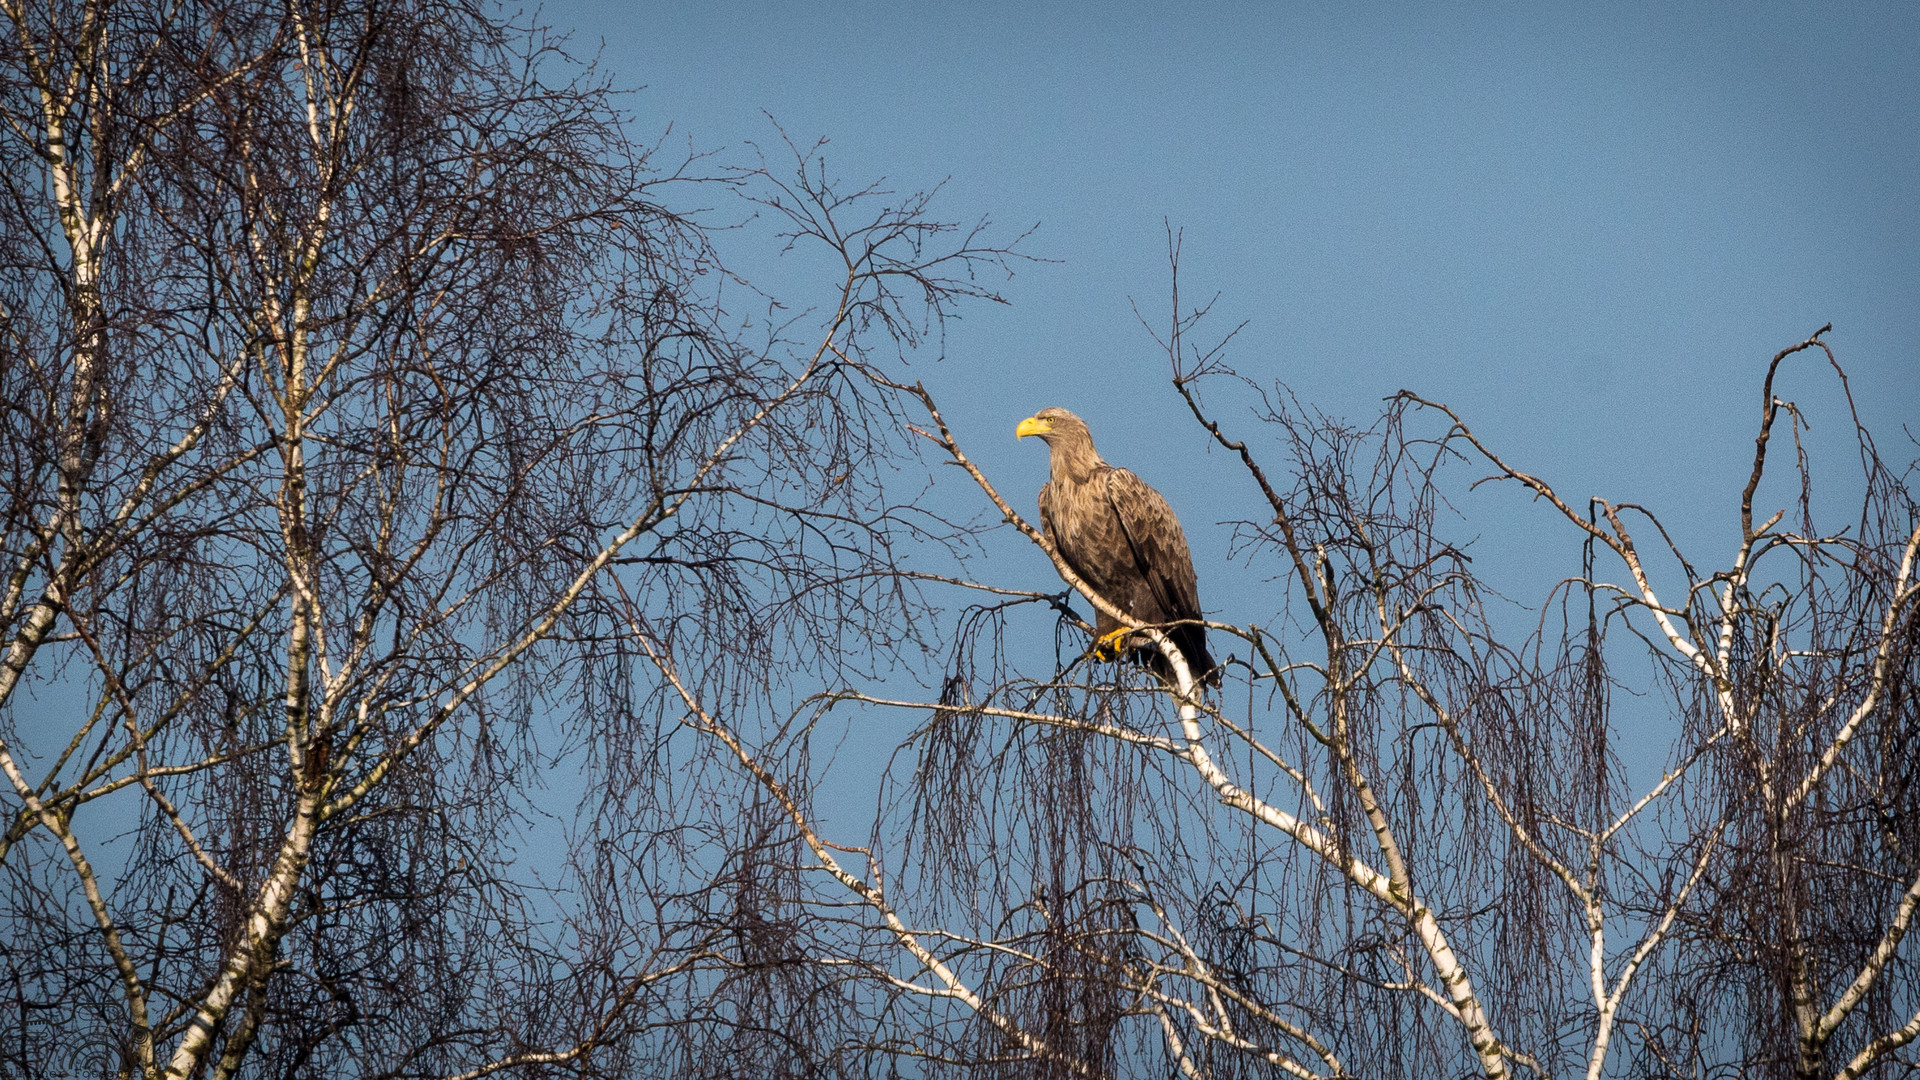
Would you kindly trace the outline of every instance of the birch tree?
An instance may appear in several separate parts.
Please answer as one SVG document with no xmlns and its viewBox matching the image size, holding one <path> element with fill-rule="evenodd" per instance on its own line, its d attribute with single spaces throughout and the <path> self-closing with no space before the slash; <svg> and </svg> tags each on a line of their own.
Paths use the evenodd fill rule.
<svg viewBox="0 0 1920 1080">
<path fill-rule="evenodd" d="M 634 144 L 614 96 L 542 32 L 466 3 L 90 3 L 4 6 L 0 322 L 6 464 L 0 770 L 5 770 L 3 967 L 7 1074 L 144 1077 L 622 1075 L 656 1060 L 697 1060 L 765 1015 L 740 883 L 768 859 L 765 832 L 749 809 L 675 800 L 645 706 L 623 683 L 618 597 L 638 598 L 663 639 L 710 658 L 701 683 L 748 700 L 770 680 L 847 666 L 846 655 L 792 647 L 830 632 L 862 641 L 861 668 L 886 638 L 911 642 L 910 596 L 886 582 L 889 544 L 953 537 L 902 516 L 879 482 L 902 442 L 882 400 L 841 366 L 935 336 L 952 302 L 992 294 L 971 275 L 1008 254 L 928 216 L 928 200 L 861 189 L 838 202 L 840 260 L 817 295 L 774 303 L 722 269 L 703 220 L 669 210 L 669 198 L 792 205 L 786 174 L 822 176 L 819 147 L 783 147 L 776 166 L 724 169 Z"/>
<path fill-rule="evenodd" d="M 928 390 L 872 377 L 920 405 L 918 431 L 1070 588 L 1058 594 L 1010 574 L 955 576 L 954 647 L 933 697 L 850 685 L 816 697 L 814 710 L 921 714 L 875 834 L 856 846 L 836 846 L 787 788 L 805 775 L 775 742 L 756 749 L 714 703 L 681 686 L 689 726 L 719 743 L 778 804 L 803 868 L 796 903 L 851 909 L 862 932 L 814 955 L 867 977 L 914 1022 L 877 1030 L 876 1047 L 934 1075 L 1426 1076 L 1898 1076 L 1920 1025 L 1908 931 L 1920 896 L 1910 849 L 1919 511 L 1864 429 L 1842 438 L 1861 466 L 1852 478 L 1815 469 L 1800 410 L 1780 394 L 1788 374 L 1845 407 L 1846 380 L 1822 330 L 1764 364 L 1748 481 L 1726 500 L 1737 543 L 1717 570 L 1684 554 L 1654 511 L 1621 495 L 1574 502 L 1485 443 L 1461 413 L 1403 391 L 1372 426 L 1347 425 L 1234 375 L 1223 360 L 1231 338 L 1198 350 L 1190 342 L 1207 309 L 1180 307 L 1176 244 L 1173 318 L 1160 333 L 1177 400 L 1240 478 L 1252 511 L 1234 526 L 1241 556 L 1270 575 L 1271 598 L 1236 595 L 1210 630 L 1238 642 L 1224 689 L 1206 695 L 1156 628 L 1175 680 L 1090 660 L 1091 608 L 1138 626 L 1087 586 L 953 433 Z M 1559 585 L 1516 619 L 1476 565 L 1457 493 L 1485 481 L 1512 486 L 1577 555 Z M 1672 745 L 1661 773 L 1631 780 L 1619 756 L 1624 739 L 1652 737 Z M 1019 620 L 1054 622 L 1058 651 L 1036 667 L 1008 643 Z M 1237 389 L 1254 407 L 1240 432 L 1207 404 Z M 1782 426 L 1798 452 L 1780 465 Z"/>
</svg>

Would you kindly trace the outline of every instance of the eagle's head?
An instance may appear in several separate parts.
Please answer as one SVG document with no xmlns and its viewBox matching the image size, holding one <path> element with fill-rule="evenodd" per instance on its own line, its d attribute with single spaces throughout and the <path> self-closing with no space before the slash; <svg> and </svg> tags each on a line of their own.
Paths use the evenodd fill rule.
<svg viewBox="0 0 1920 1080">
<path fill-rule="evenodd" d="M 1078 416 L 1063 408 L 1051 407 L 1042 410 L 1020 422 L 1016 429 L 1016 437 L 1037 436 L 1051 445 L 1057 440 L 1074 441 L 1081 438 L 1091 443 L 1088 427 Z"/>
</svg>

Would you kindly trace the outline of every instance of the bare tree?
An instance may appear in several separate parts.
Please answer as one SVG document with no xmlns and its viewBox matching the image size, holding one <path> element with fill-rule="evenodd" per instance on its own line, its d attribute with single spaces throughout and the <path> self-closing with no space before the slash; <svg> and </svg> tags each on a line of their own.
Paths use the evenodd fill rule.
<svg viewBox="0 0 1920 1080">
<path fill-rule="evenodd" d="M 1242 643 L 1225 688 L 1207 697 L 1157 627 L 1174 680 L 1087 662 L 1091 630 L 1074 600 L 1138 626 L 1084 584 L 967 455 L 924 388 L 884 384 L 917 398 L 929 422 L 920 430 L 1073 589 L 1055 596 L 1004 580 L 953 578 L 988 599 L 953 615 L 956 641 L 937 699 L 913 700 L 851 686 L 818 697 L 817 707 L 924 711 L 897 800 L 860 848 L 836 847 L 785 792 L 803 772 L 778 744 L 748 745 L 719 708 L 678 684 L 694 728 L 721 743 L 776 801 L 820 877 L 795 900 L 852 907 L 877 936 L 815 954 L 869 975 L 915 1022 L 878 1027 L 876 1049 L 920 1059 L 929 1074 L 1266 1076 L 1863 1075 L 1907 1069 L 1920 1015 L 1907 932 L 1920 897 L 1910 834 L 1919 516 L 1912 494 L 1858 429 L 1859 479 L 1818 477 L 1805 451 L 1771 484 L 1776 423 L 1806 430 L 1776 379 L 1802 356 L 1822 357 L 1846 389 L 1822 330 L 1767 365 L 1750 481 L 1730 498 L 1740 540 L 1724 569 L 1699 571 L 1646 507 L 1600 497 L 1578 506 L 1499 456 L 1453 411 L 1404 391 L 1371 427 L 1351 427 L 1235 377 L 1212 349 L 1188 344 L 1206 309 L 1181 308 L 1175 242 L 1173 322 L 1162 336 L 1178 397 L 1248 481 L 1258 509 L 1236 525 L 1240 551 L 1276 583 L 1271 617 L 1208 626 Z M 1515 485 L 1574 532 L 1586 555 L 1531 615 L 1517 619 L 1492 602 L 1447 492 L 1461 475 Z M 1664 712 L 1673 750 L 1663 773 L 1632 787 L 1619 760 L 1625 693 L 1637 726 Z M 1060 620 L 1052 670 L 1011 661 L 1005 633 L 1019 617 Z M 1217 421 L 1201 394 L 1250 392 L 1267 447 Z M 1817 526 L 1817 478 L 1855 499 L 1842 528 Z"/>
<path fill-rule="evenodd" d="M 992 295 L 972 276 L 1008 254 L 928 217 L 927 197 L 829 190 L 819 148 L 791 147 L 794 166 L 698 174 L 699 158 L 663 169 L 629 138 L 613 97 L 542 35 L 465 3 L 96 3 L 5 7 L 0 379 L 5 380 L 5 661 L 0 680 L 6 1012 L 22 1019 L 0 1054 L 8 1074 L 112 1076 L 626 1074 L 654 1061 L 718 1061 L 716 1048 L 766 1026 L 782 966 L 777 913 L 750 909 L 781 848 L 724 783 L 674 791 L 679 749 L 658 737 L 655 690 L 632 686 L 627 615 L 704 664 L 688 678 L 738 703 L 788 679 L 848 670 L 852 651 L 814 641 L 860 641 L 855 670 L 916 637 L 912 594 L 887 576 L 893 544 L 965 538 L 892 502 L 880 480 L 903 444 L 887 399 L 845 369 L 935 333 L 953 301 Z M 781 215 L 833 211 L 842 268 L 811 315 L 795 319 L 722 270 L 703 224 L 665 207 L 672 192 L 750 195 Z M 581 812 L 550 811 L 541 794 L 556 760 L 586 779 L 557 779 Z M 524 869 L 529 840 L 570 849 L 543 880 Z"/>
</svg>

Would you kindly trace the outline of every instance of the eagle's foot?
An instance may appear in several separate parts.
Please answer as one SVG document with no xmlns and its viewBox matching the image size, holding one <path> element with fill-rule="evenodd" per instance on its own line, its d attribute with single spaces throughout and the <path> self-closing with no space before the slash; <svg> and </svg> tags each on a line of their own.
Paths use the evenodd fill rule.
<svg viewBox="0 0 1920 1080">
<path fill-rule="evenodd" d="M 1110 632 L 1097 638 L 1089 654 L 1098 661 L 1111 661 L 1119 659 L 1123 651 L 1123 643 L 1132 630 L 1124 627 Z"/>
</svg>

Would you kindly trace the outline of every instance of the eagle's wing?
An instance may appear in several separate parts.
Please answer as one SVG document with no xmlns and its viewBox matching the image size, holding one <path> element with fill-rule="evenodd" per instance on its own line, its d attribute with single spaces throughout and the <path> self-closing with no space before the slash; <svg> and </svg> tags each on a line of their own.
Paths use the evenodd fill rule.
<svg viewBox="0 0 1920 1080">
<path fill-rule="evenodd" d="M 1062 540 L 1058 527 L 1059 515 L 1058 510 L 1053 504 L 1055 485 L 1050 481 L 1040 488 L 1038 499 L 1040 518 L 1043 533 L 1059 550 Z"/>
<path fill-rule="evenodd" d="M 1195 571 L 1182 528 L 1165 498 L 1129 470 L 1114 468 L 1106 473 L 1106 494 L 1127 541 L 1135 563 L 1166 621 L 1201 618 Z"/>
</svg>

